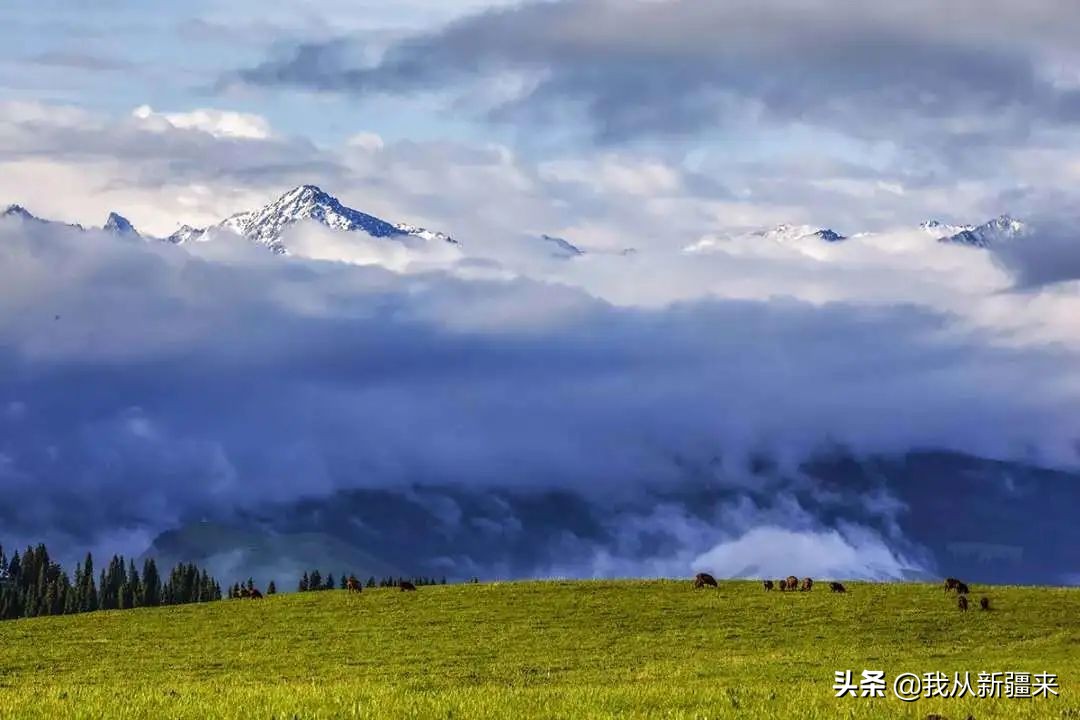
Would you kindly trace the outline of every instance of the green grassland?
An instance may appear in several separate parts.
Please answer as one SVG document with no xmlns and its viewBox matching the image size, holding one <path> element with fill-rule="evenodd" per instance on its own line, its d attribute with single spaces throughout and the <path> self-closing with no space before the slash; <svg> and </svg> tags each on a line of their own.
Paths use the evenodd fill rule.
<svg viewBox="0 0 1080 720">
<path fill-rule="evenodd" d="M 417 593 L 366 589 L 360 597 L 337 591 L 276 596 L 262 601 L 230 600 L 207 604 L 0 622 L 0 718 L 497 718 L 923 718 L 934 712 L 949 718 L 1080 718 L 1080 591 L 1015 587 L 973 588 L 974 597 L 991 596 L 995 610 L 962 614 L 937 585 L 852 583 L 844 596 L 820 586 L 810 593 L 765 593 L 757 583 L 724 581 L 718 589 L 692 590 L 688 582 L 535 582 L 423 587 Z M 1050 671 L 1059 675 L 1060 697 L 1046 699 L 925 699 L 910 704 L 894 699 L 835 699 L 832 687 L 834 670 L 883 669 L 889 677 L 901 672 Z"/>
</svg>

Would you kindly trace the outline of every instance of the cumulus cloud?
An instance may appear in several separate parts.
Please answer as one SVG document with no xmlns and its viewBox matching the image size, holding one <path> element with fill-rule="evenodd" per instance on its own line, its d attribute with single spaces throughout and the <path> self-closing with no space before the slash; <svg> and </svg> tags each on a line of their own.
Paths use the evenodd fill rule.
<svg viewBox="0 0 1080 720">
<path fill-rule="evenodd" d="M 270 125 L 266 119 L 254 114 L 210 109 L 202 109 L 181 113 L 167 113 L 155 112 L 149 105 L 142 105 L 133 110 L 133 117 L 144 122 L 144 126 L 151 129 L 179 128 L 200 130 L 217 137 L 255 139 L 267 139 L 271 133 Z"/>
</svg>

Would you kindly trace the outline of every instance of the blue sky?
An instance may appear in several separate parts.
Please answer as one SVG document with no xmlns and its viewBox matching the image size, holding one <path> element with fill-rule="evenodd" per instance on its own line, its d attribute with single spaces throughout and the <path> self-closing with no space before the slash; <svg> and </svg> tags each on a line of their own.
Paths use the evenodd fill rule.
<svg viewBox="0 0 1080 720">
<path fill-rule="evenodd" d="M 358 136 L 377 135 L 389 147 L 429 147 L 431 155 L 502 148 L 524 174 L 543 174 L 545 164 L 570 162 L 664 167 L 678 176 L 678 198 L 699 225 L 678 232 L 707 232 L 788 222 L 836 225 L 847 232 L 915 224 L 930 217 L 974 223 L 1004 212 L 1028 216 L 1074 212 L 1080 72 L 1071 39 L 1078 13 L 1052 0 L 1042 0 L 1021 10 L 999 2 L 990 13 L 974 0 L 851 8 L 828 0 L 715 3 L 707 6 L 685 0 L 510 2 L 199 2 L 150 6 L 136 2 L 100 2 L 87 7 L 57 1 L 6 3 L 0 13 L 0 99 L 78 110 L 117 128 L 141 105 L 172 116 L 204 110 L 255 115 L 271 129 L 275 140 L 300 143 L 333 155 Z M 543 205 L 560 208 L 558 223 L 529 216 L 529 228 L 585 232 L 604 225 L 586 245 L 626 231 L 619 217 L 640 214 L 602 187 L 589 192 L 610 206 L 571 202 L 545 187 Z M 308 178 L 351 198 L 376 196 L 374 209 L 471 230 L 472 226 L 432 203 L 378 195 L 383 191 L 333 173 L 310 172 Z M 177 221 L 203 222 L 221 207 L 202 205 L 174 222 L 176 187 L 171 204 L 143 197 L 131 200 L 134 219 L 156 231 Z M 228 192 L 267 200 L 297 179 L 278 164 L 251 175 L 244 189 L 233 180 Z M 650 235 L 667 229 L 663 217 L 650 219 Z M 72 213 L 87 220 L 89 194 Z M 113 188 L 124 179 L 103 177 L 100 184 Z M 40 202 L 34 193 L 11 200 Z"/>
<path fill-rule="evenodd" d="M 426 138 L 463 135 L 465 130 L 450 120 L 433 121 L 427 113 L 411 112 L 407 102 L 390 111 L 371 112 L 357 103 L 278 92 L 219 92 L 216 87 L 224 73 L 260 62 L 276 48 L 316 38 L 327 39 L 347 34 L 386 39 L 423 30 L 485 5 L 477 2 L 324 3 L 232 3 L 206 2 L 149 4 L 108 0 L 86 6 L 55 0 L 43 3 L 8 3 L 2 10 L 0 61 L 5 96 L 71 104 L 112 114 L 123 114 L 142 104 L 174 112 L 219 104 L 234 110 L 261 114 L 284 132 L 300 134 L 322 143 L 338 142 L 363 128 L 390 137 Z"/>
</svg>

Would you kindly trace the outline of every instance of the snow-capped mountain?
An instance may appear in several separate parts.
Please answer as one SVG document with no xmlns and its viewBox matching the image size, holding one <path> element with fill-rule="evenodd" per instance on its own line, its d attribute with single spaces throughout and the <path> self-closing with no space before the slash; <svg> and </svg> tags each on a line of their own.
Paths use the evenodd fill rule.
<svg viewBox="0 0 1080 720">
<path fill-rule="evenodd" d="M 6 208 L 0 217 L 7 217 L 16 218 L 24 220 L 40 220 L 38 218 L 21 206 L 13 203 Z"/>
<path fill-rule="evenodd" d="M 206 229 L 197 228 L 184 224 L 169 236 L 165 238 L 165 241 L 175 244 L 181 244 L 198 240 L 204 235 Z"/>
<path fill-rule="evenodd" d="M 798 245 L 810 243 L 839 243 L 849 238 L 831 229 L 808 225 L 781 224 L 772 228 L 724 236 L 709 235 L 683 248 L 683 252 L 692 254 L 699 253 L 706 253 L 716 250 L 726 242 L 733 241 L 748 241 L 753 242 L 768 241 L 786 245 Z"/>
<path fill-rule="evenodd" d="M 160 240 L 179 245 L 192 242 L 209 240 L 219 231 L 229 231 L 266 247 L 278 254 L 289 253 L 282 236 L 290 226 L 302 221 L 313 221 L 332 229 L 344 232 L 362 232 L 371 237 L 398 240 L 413 238 L 428 244 L 459 244 L 450 235 L 405 223 L 394 224 L 345 206 L 335 198 L 314 185 L 302 185 L 291 190 L 267 205 L 256 210 L 239 213 L 207 228 L 199 228 L 183 225 L 170 235 Z M 103 227 L 104 231 L 123 237 L 153 239 L 139 233 L 125 217 L 113 211 L 108 217 Z M 10 205 L 0 216 L 45 223 L 53 222 L 36 217 L 20 205 Z"/>
<path fill-rule="evenodd" d="M 975 226 L 969 225 L 960 225 L 944 223 L 936 219 L 931 219 L 920 224 L 920 227 L 926 234 L 935 239 L 948 238 L 963 232 L 973 230 Z"/>
<path fill-rule="evenodd" d="M 106 222 L 103 227 L 106 232 L 110 232 L 123 237 L 139 238 L 141 236 L 130 222 L 124 217 L 115 212 L 111 212 L 108 217 Z"/>
<path fill-rule="evenodd" d="M 286 193 L 276 200 L 257 210 L 239 213 L 203 231 L 186 226 L 168 238 L 174 242 L 184 242 L 205 237 L 217 230 L 228 230 L 266 247 L 279 254 L 288 254 L 288 249 L 281 239 L 286 230 L 297 222 L 311 220 L 335 230 L 350 232 L 363 232 L 372 237 L 393 239 L 414 237 L 427 241 L 457 243 L 449 235 L 406 224 L 394 224 L 345 206 L 335 198 L 314 185 L 302 185 Z"/>
<path fill-rule="evenodd" d="M 823 228 L 806 225 L 796 225 L 782 224 L 771 229 L 754 232 L 753 236 L 762 238 L 782 243 L 794 242 L 806 239 L 815 239 L 827 242 L 838 242 L 846 239 L 846 237 L 829 228 Z"/>
<path fill-rule="evenodd" d="M 11 204 L 0 214 L 0 218 L 10 218 L 26 222 L 45 224 L 55 224 L 80 230 L 84 230 L 83 226 L 76 224 L 71 224 L 43 219 L 31 213 L 22 206 L 17 204 Z"/>
<path fill-rule="evenodd" d="M 1003 215 L 976 227 L 966 227 L 956 233 L 939 238 L 939 241 L 981 248 L 989 248 L 999 243 L 1024 235 L 1027 229 L 1025 224 L 1007 215 Z"/>
</svg>

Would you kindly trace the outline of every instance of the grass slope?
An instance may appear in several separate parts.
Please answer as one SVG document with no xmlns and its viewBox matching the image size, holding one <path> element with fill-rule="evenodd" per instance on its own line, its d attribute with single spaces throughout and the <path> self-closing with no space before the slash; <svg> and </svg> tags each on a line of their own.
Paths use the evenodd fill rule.
<svg viewBox="0 0 1080 720">
<path fill-rule="evenodd" d="M 921 718 L 936 712 L 950 718 L 1080 718 L 1080 590 L 991 588 L 995 611 L 960 613 L 938 586 L 852 584 L 848 595 L 833 595 L 821 586 L 812 593 L 766 593 L 755 583 L 724 582 L 718 590 L 692 590 L 687 582 L 539 582 L 426 587 L 415 593 L 367 589 L 359 598 L 340 591 L 280 596 L 261 601 L 225 601 L 208 605 L 101 613 L 0 623 L 0 718 L 483 718 L 667 717 L 672 718 Z M 935 699 L 906 704 L 894 699 L 834 699 L 832 688 L 834 670 L 884 669 L 890 677 L 902 671 L 1047 671 L 1059 674 L 1061 697 L 1038 700 Z"/>
</svg>

